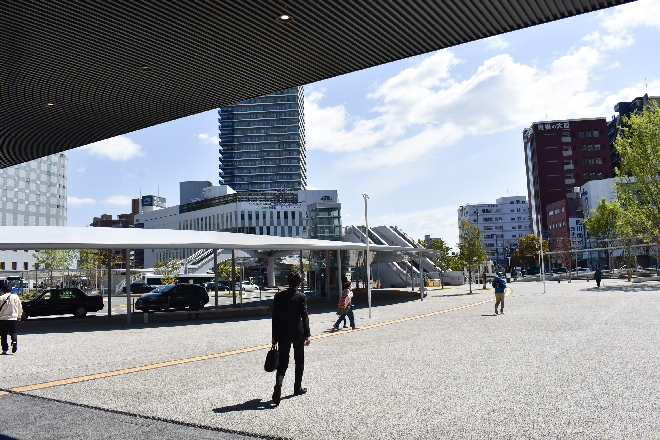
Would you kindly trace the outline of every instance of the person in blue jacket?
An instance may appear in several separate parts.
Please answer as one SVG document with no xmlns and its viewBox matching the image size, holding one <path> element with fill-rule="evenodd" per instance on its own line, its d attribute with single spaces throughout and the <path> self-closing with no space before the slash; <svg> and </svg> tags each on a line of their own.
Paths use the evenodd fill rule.
<svg viewBox="0 0 660 440">
<path fill-rule="evenodd" d="M 500 314 L 503 314 L 505 292 L 506 286 L 506 281 L 502 277 L 502 273 L 497 271 L 497 275 L 492 281 L 492 285 L 495 290 L 495 296 L 496 300 L 495 305 L 495 314 L 498 315 L 498 305 L 500 305 Z"/>
</svg>

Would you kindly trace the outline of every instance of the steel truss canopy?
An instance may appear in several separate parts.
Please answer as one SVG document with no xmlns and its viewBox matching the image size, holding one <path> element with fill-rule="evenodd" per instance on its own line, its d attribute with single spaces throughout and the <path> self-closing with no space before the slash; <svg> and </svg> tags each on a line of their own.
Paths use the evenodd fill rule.
<svg viewBox="0 0 660 440">
<path fill-rule="evenodd" d="M 118 0 L 101 2 L 19 1 L 0 1 L 0 167 L 9 166 L 172 120 L 293 87 L 519 29 L 621 4 L 631 0 L 337 0 L 331 1 L 313 0 L 267 1 L 263 0 L 146 2 L 138 0 Z"/>
</svg>

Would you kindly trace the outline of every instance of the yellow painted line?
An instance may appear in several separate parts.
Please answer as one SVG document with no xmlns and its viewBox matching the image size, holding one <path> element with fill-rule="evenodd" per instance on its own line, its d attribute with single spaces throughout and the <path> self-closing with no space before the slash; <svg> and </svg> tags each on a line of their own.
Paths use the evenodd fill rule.
<svg viewBox="0 0 660 440">
<path fill-rule="evenodd" d="M 31 385 L 13 388 L 9 391 L 16 392 L 21 392 L 30 391 L 62 385 L 70 384 L 90 380 L 115 376 L 158 368 L 177 365 L 192 362 L 214 359 L 226 356 L 251 352 L 260 350 L 270 348 L 271 344 L 257 346 L 214 354 L 153 364 L 108 372 L 95 374 Z M 484 304 L 496 300 L 493 298 L 488 300 L 444 310 L 385 322 L 366 326 L 358 328 L 356 331 L 364 330 L 407 321 L 413 320 L 459 310 Z M 317 339 L 344 334 L 348 334 L 351 332 L 337 332 L 318 335 L 312 337 L 309 339 Z M 507 288 L 506 296 L 510 295 L 511 289 Z M 5 391 L 0 391 L 0 395 L 9 393 Z"/>
<path fill-rule="evenodd" d="M 4 391 L 0 391 L 0 395 L 10 394 L 8 392 Z"/>
</svg>

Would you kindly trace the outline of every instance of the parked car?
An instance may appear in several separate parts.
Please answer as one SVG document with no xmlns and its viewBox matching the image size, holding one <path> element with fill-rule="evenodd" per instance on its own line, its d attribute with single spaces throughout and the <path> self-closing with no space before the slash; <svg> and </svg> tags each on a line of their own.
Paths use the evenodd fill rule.
<svg viewBox="0 0 660 440">
<path fill-rule="evenodd" d="M 156 287 L 145 283 L 131 283 L 130 288 L 131 293 L 141 294 L 150 292 Z M 126 287 L 123 287 L 122 290 L 123 293 L 126 293 Z"/>
<path fill-rule="evenodd" d="M 89 312 L 101 311 L 104 307 L 102 295 L 89 295 L 78 288 L 56 288 L 54 289 L 46 289 L 31 300 L 22 301 L 23 314 L 22 319 L 24 320 L 31 316 L 43 316 L 52 315 L 73 314 L 78 317 L 83 317 Z"/>
<path fill-rule="evenodd" d="M 228 281 L 224 281 L 220 280 L 219 282 L 218 280 L 218 290 L 221 291 L 228 291 L 230 286 L 230 282 Z M 204 283 L 203 285 L 207 291 L 215 291 L 215 282 L 211 281 L 211 282 Z"/>
<path fill-rule="evenodd" d="M 171 284 L 158 286 L 153 290 L 137 299 L 135 303 L 135 309 L 145 312 L 156 310 L 166 311 L 172 309 L 180 309 L 189 308 L 192 310 L 204 307 L 209 301 L 209 296 L 204 288 L 197 284 Z"/>
<path fill-rule="evenodd" d="M 246 280 L 242 282 L 242 290 L 245 291 L 260 291 L 259 286 L 258 286 L 250 281 Z M 238 283 L 235 284 L 235 288 L 237 291 L 241 289 L 241 283 L 236 282 Z"/>
<path fill-rule="evenodd" d="M 553 268 L 552 271 L 554 273 L 558 273 L 556 274 L 563 273 L 561 274 L 566 273 L 566 268 L 562 267 L 557 267 L 559 268 Z"/>
</svg>

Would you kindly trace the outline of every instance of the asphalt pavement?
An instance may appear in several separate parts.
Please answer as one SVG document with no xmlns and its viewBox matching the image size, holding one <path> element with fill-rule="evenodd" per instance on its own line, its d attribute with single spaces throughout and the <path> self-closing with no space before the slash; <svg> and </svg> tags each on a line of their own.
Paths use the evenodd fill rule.
<svg viewBox="0 0 660 440">
<path fill-rule="evenodd" d="M 546 283 L 546 294 L 540 282 L 510 283 L 511 292 L 505 301 L 505 315 L 493 314 L 493 289 L 466 295 L 467 286 L 431 291 L 422 302 L 417 292 L 373 291 L 373 311 L 369 319 L 366 295 L 360 291 L 356 296 L 358 330 L 331 332 L 336 317 L 334 301 L 310 300 L 310 323 L 314 339 L 306 351 L 305 385 L 309 393 L 293 398 L 293 370 L 285 377 L 283 403 L 274 408 L 269 401 L 275 376 L 262 370 L 270 335 L 270 318 L 254 317 L 127 325 L 100 316 L 82 320 L 31 320 L 20 325 L 18 353 L 0 357 L 2 367 L 0 405 L 3 415 L 0 433 L 15 438 L 241 438 L 350 439 L 429 438 L 660 438 L 660 390 L 657 316 L 660 311 L 660 282 L 633 283 L 607 279 L 599 290 L 593 281 Z"/>
</svg>

